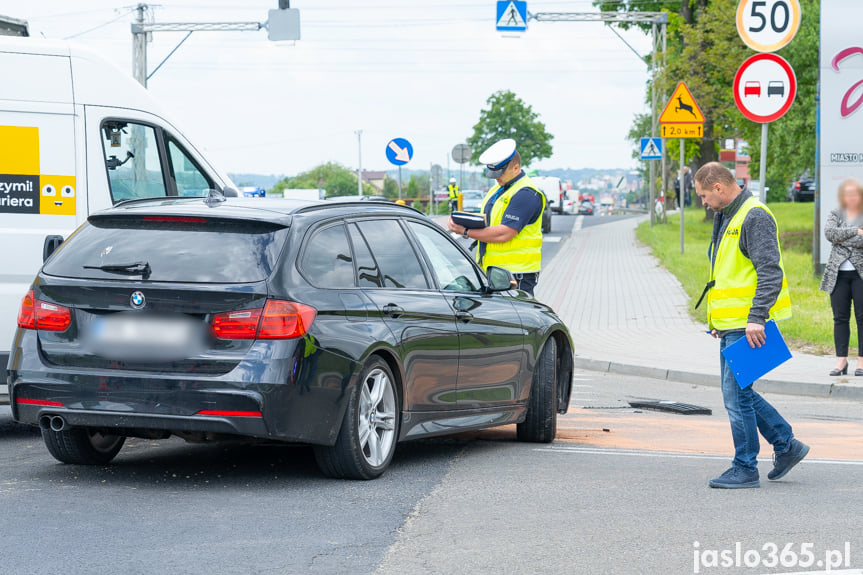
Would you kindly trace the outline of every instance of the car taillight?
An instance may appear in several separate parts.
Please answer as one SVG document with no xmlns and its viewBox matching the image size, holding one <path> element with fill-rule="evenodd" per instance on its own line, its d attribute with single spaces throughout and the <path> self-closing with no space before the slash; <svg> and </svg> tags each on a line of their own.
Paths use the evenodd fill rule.
<svg viewBox="0 0 863 575">
<path fill-rule="evenodd" d="M 212 321 L 212 330 L 218 339 L 290 339 L 304 336 L 314 321 L 316 314 L 316 309 L 303 304 L 281 300 L 268 300 L 263 308 L 234 311 L 216 314 Z"/>
<path fill-rule="evenodd" d="M 22 299 L 17 321 L 19 328 L 52 331 L 65 331 L 71 323 L 71 310 L 64 306 L 36 299 L 32 289 Z"/>
<path fill-rule="evenodd" d="M 794 189 L 798 191 L 801 190 L 801 183 L 798 181 L 797 180 L 794 184 Z"/>
</svg>

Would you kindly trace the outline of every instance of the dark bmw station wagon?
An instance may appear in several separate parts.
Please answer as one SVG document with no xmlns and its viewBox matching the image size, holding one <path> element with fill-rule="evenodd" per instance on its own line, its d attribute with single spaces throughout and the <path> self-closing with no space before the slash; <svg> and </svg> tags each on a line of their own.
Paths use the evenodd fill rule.
<svg viewBox="0 0 863 575">
<path fill-rule="evenodd" d="M 572 343 L 566 328 L 549 307 L 512 288 L 510 272 L 491 267 L 486 276 L 451 237 L 419 212 L 387 202 L 298 202 L 283 200 L 224 198 L 213 192 L 209 198 L 137 199 L 93 215 L 48 258 L 22 302 L 9 365 L 10 397 L 15 421 L 39 425 L 48 451 L 59 461 L 75 464 L 105 464 L 117 455 L 126 437 L 165 438 L 175 435 L 195 442 L 241 437 L 311 444 L 323 473 L 333 477 L 376 478 L 388 467 L 399 441 L 515 423 L 520 440 L 549 443 L 555 436 L 557 414 L 568 410 L 572 370 Z"/>
</svg>

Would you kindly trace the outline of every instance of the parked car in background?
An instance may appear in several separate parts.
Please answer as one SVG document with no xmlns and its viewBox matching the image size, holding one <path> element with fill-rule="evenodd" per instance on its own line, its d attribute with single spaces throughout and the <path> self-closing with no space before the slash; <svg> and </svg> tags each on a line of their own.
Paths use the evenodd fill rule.
<svg viewBox="0 0 863 575">
<path fill-rule="evenodd" d="M 266 197 L 266 190 L 263 188 L 255 186 L 243 186 L 240 191 L 244 197 Z"/>
<path fill-rule="evenodd" d="M 578 212 L 581 215 L 595 215 L 595 207 L 592 201 L 586 199 L 581 201 L 580 206 Z"/>
<path fill-rule="evenodd" d="M 809 202 L 814 201 L 816 188 L 816 184 L 814 178 L 810 176 L 806 171 L 800 178 L 792 183 L 789 188 L 787 196 L 789 202 Z"/>
<path fill-rule="evenodd" d="M 548 443 L 555 438 L 557 414 L 568 411 L 573 367 L 573 346 L 568 330 L 550 307 L 513 288 L 511 272 L 490 265 L 486 275 L 451 236 L 418 211 L 386 201 L 314 202 L 278 199 L 226 199 L 215 190 L 208 198 L 166 198 L 133 200 L 93 215 L 47 259 L 21 301 L 8 369 L 13 419 L 40 427 L 45 445 L 53 457 L 68 464 L 105 465 L 118 454 L 127 436 L 160 439 L 174 435 L 193 442 L 245 439 L 311 444 L 324 475 L 371 480 L 385 472 L 400 441 L 516 423 L 519 440 Z"/>
<path fill-rule="evenodd" d="M 479 213 L 485 195 L 482 191 L 476 190 L 462 190 L 462 211 L 470 213 Z"/>
</svg>

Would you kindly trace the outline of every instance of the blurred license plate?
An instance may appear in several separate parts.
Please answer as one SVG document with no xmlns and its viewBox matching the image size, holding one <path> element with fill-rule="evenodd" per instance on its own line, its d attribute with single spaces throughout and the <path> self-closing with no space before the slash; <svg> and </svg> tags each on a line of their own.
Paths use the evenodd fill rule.
<svg viewBox="0 0 863 575">
<path fill-rule="evenodd" d="M 203 347 L 203 323 L 186 316 L 160 316 L 122 312 L 102 317 L 94 317 L 91 322 L 88 337 L 88 342 L 94 352 L 100 355 L 116 359 L 159 360 L 178 359 L 199 353 Z"/>
</svg>

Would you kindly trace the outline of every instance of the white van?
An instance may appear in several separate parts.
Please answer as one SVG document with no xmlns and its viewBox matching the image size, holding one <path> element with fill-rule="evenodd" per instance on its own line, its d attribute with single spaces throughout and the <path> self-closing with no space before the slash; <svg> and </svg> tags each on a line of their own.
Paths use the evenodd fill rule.
<svg viewBox="0 0 863 575">
<path fill-rule="evenodd" d="M 534 176 L 531 179 L 537 187 L 539 187 L 545 194 L 548 200 L 548 206 L 550 210 L 559 214 L 563 214 L 565 201 L 567 197 L 566 191 L 560 178 L 551 176 Z"/>
<path fill-rule="evenodd" d="M 146 90 L 121 70 L 94 53 L 70 43 L 30 38 L 0 37 L 0 126 L 0 322 L 0 363 L 3 370 L 2 385 L 7 382 L 6 366 L 20 303 L 47 253 L 86 220 L 89 214 L 125 200 L 158 196 L 205 196 L 208 189 L 218 189 L 226 195 L 237 196 L 235 187 L 227 177 L 216 171 L 165 116 Z M 0 395 L 6 395 L 6 385 L 1 386 Z"/>
</svg>

